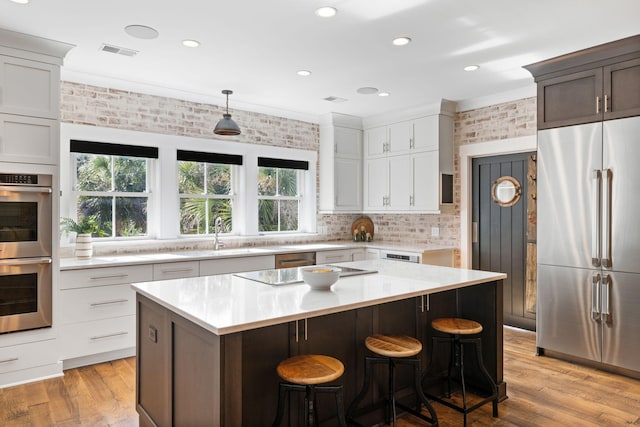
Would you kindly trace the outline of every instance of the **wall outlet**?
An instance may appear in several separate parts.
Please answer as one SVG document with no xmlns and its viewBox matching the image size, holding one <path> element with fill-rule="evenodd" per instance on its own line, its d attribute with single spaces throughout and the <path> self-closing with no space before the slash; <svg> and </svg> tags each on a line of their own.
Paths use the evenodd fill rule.
<svg viewBox="0 0 640 427">
<path fill-rule="evenodd" d="M 431 236 L 434 237 L 438 237 L 440 235 L 440 231 L 439 227 L 431 227 Z"/>
</svg>

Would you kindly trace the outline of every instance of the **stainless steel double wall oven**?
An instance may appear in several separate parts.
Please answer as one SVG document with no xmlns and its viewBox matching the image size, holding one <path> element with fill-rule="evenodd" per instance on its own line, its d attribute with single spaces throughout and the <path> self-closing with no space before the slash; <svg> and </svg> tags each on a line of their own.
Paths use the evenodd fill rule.
<svg viewBox="0 0 640 427">
<path fill-rule="evenodd" d="M 52 175 L 31 174 L 0 173 L 0 333 L 5 333 L 51 326 L 52 320 Z"/>
</svg>

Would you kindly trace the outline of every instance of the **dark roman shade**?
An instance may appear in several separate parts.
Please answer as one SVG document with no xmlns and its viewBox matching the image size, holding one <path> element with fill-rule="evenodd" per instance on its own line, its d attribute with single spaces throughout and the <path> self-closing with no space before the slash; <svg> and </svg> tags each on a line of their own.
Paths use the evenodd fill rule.
<svg viewBox="0 0 640 427">
<path fill-rule="evenodd" d="M 243 156 L 239 155 L 216 153 L 199 152 L 195 151 L 177 150 L 177 160 L 182 161 L 189 161 L 211 163 L 218 164 L 222 164 L 243 165 Z"/>
<path fill-rule="evenodd" d="M 278 159 L 274 158 L 258 157 L 258 166 L 265 167 L 279 168 L 286 169 L 290 169 L 309 170 L 309 162 L 307 161 L 292 160 L 286 159 Z"/>
<path fill-rule="evenodd" d="M 77 153 L 111 155 L 132 157 L 153 158 L 158 159 L 158 148 L 156 147 L 135 146 L 131 145 L 77 140 L 70 140 L 70 151 Z"/>
</svg>

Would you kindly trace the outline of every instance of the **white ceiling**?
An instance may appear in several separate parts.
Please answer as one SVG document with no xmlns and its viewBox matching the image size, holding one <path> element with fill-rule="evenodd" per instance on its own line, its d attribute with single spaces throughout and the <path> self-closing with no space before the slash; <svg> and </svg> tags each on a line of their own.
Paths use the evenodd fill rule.
<svg viewBox="0 0 640 427">
<path fill-rule="evenodd" d="M 66 56 L 62 79 L 91 83 L 107 83 L 114 87 L 220 104 L 224 102 L 220 90 L 233 89 L 229 107 L 260 111 L 270 109 L 283 115 L 313 118 L 330 111 L 364 117 L 437 103 L 442 98 L 458 101 L 476 99 L 533 87 L 533 79 L 522 65 L 640 33 L 640 0 L 226 0 L 108 0 L 33 0 L 26 5 L 0 0 L 0 28 L 26 33 L 76 45 Z M 159 38 L 148 40 L 135 38 L 125 33 L 124 27 L 132 24 L 147 25 L 159 31 Z M 132 58 L 98 51 L 102 43 L 138 50 L 139 54 Z M 329 19 L 316 17 L 313 10 L 324 5 L 335 6 L 339 14 Z M 357 88 L 371 86 L 390 93 L 386 98 L 355 93 Z M 399 35 L 410 36 L 414 42 L 404 47 L 394 47 L 390 40 Z M 195 39 L 201 42 L 200 48 L 185 48 L 180 42 L 185 39 Z M 346 102 L 336 104 L 322 99 L 331 96 L 346 98 Z M 477 63 L 481 68 L 474 72 L 463 72 L 463 66 Z M 296 71 L 302 69 L 313 71 L 310 77 L 297 76 Z"/>
</svg>

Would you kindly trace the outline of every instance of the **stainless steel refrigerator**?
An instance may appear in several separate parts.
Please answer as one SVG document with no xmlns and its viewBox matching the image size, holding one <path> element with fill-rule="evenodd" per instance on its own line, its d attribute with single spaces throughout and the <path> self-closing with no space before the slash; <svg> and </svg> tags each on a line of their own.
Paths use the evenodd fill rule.
<svg viewBox="0 0 640 427">
<path fill-rule="evenodd" d="M 635 117 L 539 131 L 538 136 L 538 182 L 537 331 L 537 347 L 640 372 L 640 117 Z"/>
</svg>

